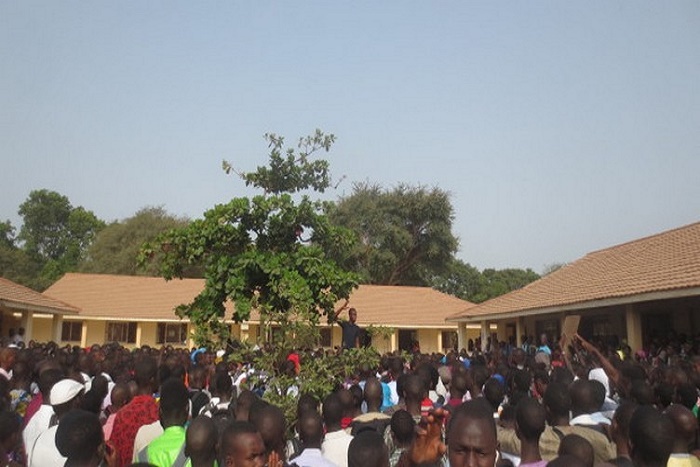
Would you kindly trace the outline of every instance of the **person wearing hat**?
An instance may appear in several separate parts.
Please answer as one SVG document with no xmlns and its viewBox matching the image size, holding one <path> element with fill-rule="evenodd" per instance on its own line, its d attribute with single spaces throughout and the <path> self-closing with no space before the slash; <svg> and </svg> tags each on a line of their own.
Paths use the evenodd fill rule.
<svg viewBox="0 0 700 467">
<path fill-rule="evenodd" d="M 64 465 L 66 459 L 58 450 L 56 446 L 56 432 L 62 418 L 71 411 L 78 408 L 80 401 L 80 397 L 84 391 L 84 385 L 72 379 L 63 379 L 54 384 L 50 392 L 49 401 L 53 408 L 54 412 L 54 417 L 50 423 L 50 427 L 39 435 L 33 445 L 26 447 L 28 456 L 28 465 L 31 467 L 40 467 L 58 465 Z"/>
</svg>

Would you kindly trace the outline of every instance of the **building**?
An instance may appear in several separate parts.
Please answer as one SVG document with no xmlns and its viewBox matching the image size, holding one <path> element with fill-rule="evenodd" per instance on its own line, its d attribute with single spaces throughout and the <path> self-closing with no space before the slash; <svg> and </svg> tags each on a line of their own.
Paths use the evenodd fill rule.
<svg viewBox="0 0 700 467">
<path fill-rule="evenodd" d="M 52 340 L 57 341 L 61 338 L 63 316 L 77 315 L 79 310 L 73 306 L 66 303 L 49 297 L 33 290 L 0 277 L 0 332 L 5 336 L 9 337 L 10 330 L 16 330 L 21 327 L 25 329 L 25 339 L 33 338 L 44 341 Z"/>
<path fill-rule="evenodd" d="M 655 336 L 667 334 L 671 330 L 688 334 L 700 333 L 700 223 L 696 223 L 594 252 L 520 289 L 493 299 L 449 317 L 448 322 L 459 324 L 459 347 L 463 347 L 467 338 L 467 326 L 478 324 L 485 335 L 495 324 L 499 339 L 515 338 L 521 344 L 521 336 L 537 336 L 545 332 L 553 339 L 560 334 L 564 317 L 571 314 L 582 315 L 578 333 L 585 337 L 624 337 L 633 350 L 639 350 Z"/>
<path fill-rule="evenodd" d="M 191 302 L 204 286 L 203 279 L 187 279 L 166 281 L 162 278 L 137 276 L 68 273 L 44 292 L 45 296 L 71 304 L 78 312 L 65 316 L 61 324 L 61 342 L 84 346 L 96 343 L 116 341 L 128 346 L 159 345 L 191 346 L 191 324 L 186 320 L 180 320 L 173 311 L 178 305 Z M 410 347 L 412 341 L 417 339 L 423 352 L 433 352 L 455 347 L 457 337 L 457 324 L 445 321 L 447 317 L 468 309 L 474 304 L 426 287 L 360 285 L 350 296 L 349 306 L 358 309 L 358 324 L 363 327 L 371 325 L 390 328 L 387 338 L 375 338 L 372 345 L 381 352 Z M 254 314 L 249 321 L 239 324 L 229 321 L 233 335 L 242 340 L 253 342 L 262 340 L 259 320 Z M 340 346 L 341 332 L 338 326 L 325 325 L 321 332 L 321 345 L 328 347 Z M 232 303 L 227 303 L 227 317 L 232 311 Z M 473 332 L 478 335 L 478 325 Z"/>
</svg>

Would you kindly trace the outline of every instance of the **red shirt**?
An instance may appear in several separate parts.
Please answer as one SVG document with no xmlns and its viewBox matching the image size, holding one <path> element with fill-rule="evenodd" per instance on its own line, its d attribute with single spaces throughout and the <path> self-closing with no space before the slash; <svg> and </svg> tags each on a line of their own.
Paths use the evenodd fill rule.
<svg viewBox="0 0 700 467">
<path fill-rule="evenodd" d="M 138 430 L 141 426 L 152 423 L 159 419 L 158 405 L 153 397 L 149 395 L 141 395 L 134 397 L 131 401 L 117 412 L 110 440 L 119 455 L 119 466 L 124 467 L 132 463 L 134 441 Z"/>
</svg>

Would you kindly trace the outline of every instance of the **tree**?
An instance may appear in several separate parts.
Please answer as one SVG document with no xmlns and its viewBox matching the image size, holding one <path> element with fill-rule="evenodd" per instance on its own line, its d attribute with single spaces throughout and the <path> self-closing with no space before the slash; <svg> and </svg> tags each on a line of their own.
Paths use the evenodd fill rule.
<svg viewBox="0 0 700 467">
<path fill-rule="evenodd" d="M 31 259 L 41 265 L 41 271 L 34 287 L 42 290 L 66 272 L 76 268 L 96 234 L 104 227 L 105 223 L 83 207 L 73 207 L 67 197 L 56 192 L 43 189 L 32 191 L 26 201 L 20 205 L 19 213 L 23 218 L 23 225 L 17 238 L 23 243 L 23 249 Z"/>
<path fill-rule="evenodd" d="M 8 220 L 4 222 L 0 222 L 0 277 L 4 277 L 15 282 L 32 288 L 37 287 L 36 278 L 39 275 L 40 265 L 29 257 L 24 250 L 20 249 L 17 245 L 14 226 Z"/>
<path fill-rule="evenodd" d="M 186 268 L 192 265 L 202 265 L 206 287 L 192 302 L 178 307 L 177 314 L 190 319 L 198 330 L 198 343 L 219 346 L 228 333 L 222 321 L 225 317 L 225 302 L 230 299 L 234 304 L 233 320 L 237 322 L 248 320 L 253 309 L 260 313 L 262 323 L 277 323 L 281 333 L 273 351 L 281 355 L 295 345 L 306 345 L 298 339 L 309 330 L 318 334 L 315 325 L 323 315 L 334 320 L 334 306 L 339 300 L 346 299 L 358 283 L 358 277 L 342 268 L 328 257 L 327 248 L 352 248 L 352 235 L 344 229 L 333 225 L 323 213 L 323 204 L 301 194 L 296 201 L 291 194 L 307 190 L 322 191 L 331 185 L 326 164 L 311 159 L 311 155 L 320 150 L 329 151 L 335 137 L 317 131 L 314 135 L 300 139 L 297 148 L 285 148 L 283 137 L 266 134 L 270 149 L 269 164 L 249 173 L 235 171 L 230 163 L 224 162 L 224 170 L 237 173 L 247 184 L 263 191 L 262 195 L 246 198 L 237 198 L 208 210 L 202 219 L 195 220 L 185 227 L 166 232 L 141 250 L 141 262 L 160 261 L 160 273 L 167 279 L 182 277 Z"/>
<path fill-rule="evenodd" d="M 363 183 L 355 185 L 351 195 L 340 199 L 337 204 L 328 206 L 328 213 L 334 223 L 352 230 L 359 241 L 352 250 L 335 249 L 334 258 L 346 267 L 359 273 L 365 282 L 376 284 L 395 285 L 430 285 L 431 277 L 445 272 L 448 264 L 457 249 L 458 240 L 452 233 L 453 209 L 447 193 L 437 188 L 414 187 L 401 185 L 390 191 L 385 191 L 379 186 Z"/>
<path fill-rule="evenodd" d="M 441 291 L 475 303 L 479 303 L 523 287 L 533 281 L 539 279 L 539 275 L 530 269 L 524 269 L 511 268 L 499 270 L 491 268 L 485 269 L 481 272 L 476 268 L 458 259 L 453 259 L 449 264 L 447 272 L 443 274 L 437 275 L 432 278 L 432 287 Z"/>
<path fill-rule="evenodd" d="M 160 264 L 156 262 L 148 262 L 143 269 L 138 267 L 138 254 L 143 244 L 154 240 L 159 235 L 171 229 L 184 227 L 189 223 L 188 219 L 178 218 L 168 213 L 161 207 L 146 207 L 136 212 L 133 216 L 121 221 L 111 223 L 99 232 L 88 249 L 85 258 L 78 267 L 81 272 L 132 275 L 142 274 L 149 275 L 158 275 Z M 182 272 L 185 277 L 201 277 L 201 271 L 196 268 Z"/>
</svg>

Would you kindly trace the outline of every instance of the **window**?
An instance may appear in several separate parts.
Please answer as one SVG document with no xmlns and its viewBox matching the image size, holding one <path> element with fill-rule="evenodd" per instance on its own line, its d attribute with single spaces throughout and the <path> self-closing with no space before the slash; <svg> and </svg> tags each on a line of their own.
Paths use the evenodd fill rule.
<svg viewBox="0 0 700 467">
<path fill-rule="evenodd" d="M 62 328 L 61 341 L 69 341 L 80 342 L 82 338 L 82 321 L 63 321 Z"/>
<path fill-rule="evenodd" d="M 136 333 L 137 323 L 133 322 L 107 322 L 105 341 L 107 342 L 136 343 Z"/>
<path fill-rule="evenodd" d="M 443 350 L 457 350 L 458 342 L 458 336 L 456 331 L 442 331 L 442 346 Z"/>
<path fill-rule="evenodd" d="M 330 327 L 322 327 L 320 330 L 320 341 L 319 343 L 321 347 L 331 347 L 332 345 L 332 328 Z"/>
<path fill-rule="evenodd" d="M 187 339 L 187 324 L 175 323 L 158 323 L 157 327 L 156 342 L 158 344 L 171 344 L 186 345 Z"/>
<path fill-rule="evenodd" d="M 404 351 L 411 352 L 418 343 L 417 334 L 417 330 L 412 330 L 400 329 L 398 338 L 399 344 L 399 349 Z"/>
</svg>

